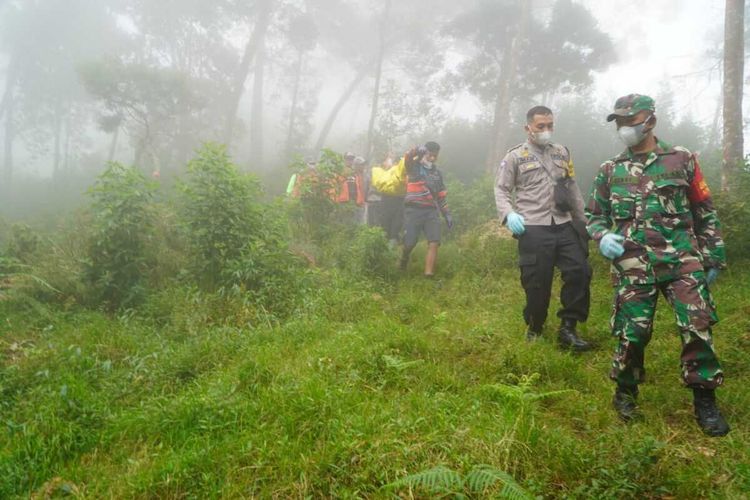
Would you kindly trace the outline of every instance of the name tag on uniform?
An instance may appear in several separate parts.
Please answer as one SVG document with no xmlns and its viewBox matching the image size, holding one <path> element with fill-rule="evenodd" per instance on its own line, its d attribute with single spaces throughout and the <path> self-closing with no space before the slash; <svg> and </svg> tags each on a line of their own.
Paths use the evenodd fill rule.
<svg viewBox="0 0 750 500">
<path fill-rule="evenodd" d="M 519 164 L 519 169 L 522 173 L 526 172 L 539 168 L 541 164 L 537 162 L 533 161 L 531 162 L 527 162 L 520 165 Z"/>
</svg>

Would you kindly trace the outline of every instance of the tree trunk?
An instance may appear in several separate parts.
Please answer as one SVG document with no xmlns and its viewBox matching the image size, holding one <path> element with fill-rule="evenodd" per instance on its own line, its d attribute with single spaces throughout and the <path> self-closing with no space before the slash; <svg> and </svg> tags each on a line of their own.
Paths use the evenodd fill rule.
<svg viewBox="0 0 750 500">
<path fill-rule="evenodd" d="M 261 41 L 265 36 L 270 18 L 271 6 L 272 0 L 261 0 L 258 5 L 258 11 L 256 25 L 245 47 L 241 61 L 234 78 L 228 104 L 223 135 L 223 142 L 229 146 L 232 142 L 238 109 L 244 90 L 245 83 L 249 74 L 251 63 L 255 56 Z"/>
<path fill-rule="evenodd" d="M 109 150 L 108 158 L 108 162 L 113 162 L 116 153 L 118 142 L 120 129 L 120 125 L 118 125 L 113 132 Z"/>
<path fill-rule="evenodd" d="M 502 60 L 498 93 L 495 104 L 492 132 L 490 140 L 490 145 L 486 161 L 486 172 L 494 173 L 508 145 L 510 110 L 516 87 L 517 72 L 523 44 L 527 42 L 528 26 L 530 22 L 531 0 L 521 0 L 521 17 L 516 29 L 509 29 L 507 33 L 507 48 Z"/>
<path fill-rule="evenodd" d="M 315 146 L 316 151 L 322 149 L 338 114 L 359 85 L 367 75 L 369 66 L 365 65 L 355 76 L 355 77 L 336 102 L 333 107 L 322 128 Z"/>
<path fill-rule="evenodd" d="M 287 158 L 291 158 L 294 147 L 292 143 L 293 140 L 298 100 L 299 89 L 301 81 L 303 60 L 303 51 L 298 49 L 298 56 L 295 68 L 292 102 L 290 112 L 286 144 L 286 154 Z"/>
<path fill-rule="evenodd" d="M 4 147 L 4 187 L 9 188 L 13 174 L 13 146 L 15 135 L 14 112 L 14 102 L 13 89 L 14 85 L 10 85 L 6 90 L 5 128 Z"/>
<path fill-rule="evenodd" d="M 743 161 L 743 131 L 742 110 L 744 67 L 744 0 L 726 0 L 725 9 L 723 107 L 723 159 L 721 180 L 723 190 L 729 190 L 729 180 Z"/>
<path fill-rule="evenodd" d="M 250 124 L 250 149 L 253 156 L 253 163 L 259 166 L 263 164 L 263 97 L 264 74 L 265 62 L 265 51 L 264 42 L 262 39 L 256 53 L 253 90 Z"/>
<path fill-rule="evenodd" d="M 65 175 L 65 179 L 68 180 L 70 179 L 70 146 L 72 134 L 71 135 L 72 108 L 73 107 L 69 106 L 66 114 L 65 127 L 65 138 L 63 158 L 63 171 Z"/>
<path fill-rule="evenodd" d="M 368 129 L 367 144 L 365 152 L 368 158 L 372 158 L 373 154 L 373 149 L 375 122 L 377 117 L 379 100 L 380 87 L 382 75 L 382 68 L 385 55 L 386 45 L 385 39 L 387 26 L 387 21 L 391 6 L 391 0 L 385 0 L 385 3 L 380 23 L 380 32 L 379 34 L 380 42 L 375 75 L 375 82 L 372 101 L 371 112 Z"/>
<path fill-rule="evenodd" d="M 5 90 L 2 101 L 3 113 L 5 118 L 4 155 L 3 178 L 4 182 L 2 183 L 5 188 L 9 188 L 13 173 L 13 145 L 15 137 L 14 110 L 14 92 L 18 78 L 18 69 L 19 61 L 18 57 L 13 57 L 10 62 L 8 67 L 6 79 Z"/>
<path fill-rule="evenodd" d="M 61 161 L 61 148 L 63 121 L 62 119 L 60 106 L 58 100 L 58 105 L 56 106 L 54 120 L 54 136 L 53 169 L 53 179 L 58 181 Z"/>
</svg>

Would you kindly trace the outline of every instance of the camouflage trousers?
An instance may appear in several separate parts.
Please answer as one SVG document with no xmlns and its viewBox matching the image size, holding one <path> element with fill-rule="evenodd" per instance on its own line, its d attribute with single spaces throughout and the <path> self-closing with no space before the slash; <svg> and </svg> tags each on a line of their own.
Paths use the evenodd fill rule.
<svg viewBox="0 0 750 500">
<path fill-rule="evenodd" d="M 634 285 L 623 285 L 616 288 L 611 323 L 613 335 L 618 337 L 619 343 L 613 360 L 610 378 L 623 386 L 634 386 L 645 380 L 644 355 L 645 349 L 651 338 L 658 295 L 660 291 L 673 309 L 682 344 L 681 361 L 683 382 L 690 387 L 715 388 L 723 383 L 723 373 L 713 347 L 711 328 L 718 320 L 713 300 L 705 283 L 705 278 L 702 272 L 685 275 L 675 280 L 662 283 Z"/>
</svg>

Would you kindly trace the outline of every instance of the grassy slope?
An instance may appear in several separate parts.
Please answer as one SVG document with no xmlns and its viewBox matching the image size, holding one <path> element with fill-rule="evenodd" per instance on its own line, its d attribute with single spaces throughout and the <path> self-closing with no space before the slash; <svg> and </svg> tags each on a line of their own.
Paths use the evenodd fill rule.
<svg viewBox="0 0 750 500">
<path fill-rule="evenodd" d="M 382 487 L 400 477 L 441 464 L 464 473 L 480 463 L 512 473 L 527 490 L 546 497 L 598 498 L 655 496 L 741 498 L 750 490 L 750 405 L 748 280 L 750 271 L 738 267 L 724 274 L 716 291 L 722 321 L 716 330 L 716 344 L 728 377 L 719 399 L 734 429 L 725 439 L 703 438 L 693 421 L 689 394 L 679 383 L 679 342 L 670 312 L 663 301 L 647 359 L 650 381 L 641 391 L 646 423 L 624 426 L 609 407 L 613 385 L 605 378 L 614 342 L 607 330 L 612 291 L 598 257 L 591 317 L 583 332 L 600 345 L 596 351 L 579 357 L 558 351 L 554 343 L 554 321 L 550 320 L 543 342 L 526 344 L 520 312 L 523 300 L 511 242 L 501 242 L 482 256 L 467 246 L 447 245 L 441 250 L 442 279 L 428 283 L 418 277 L 419 253 L 407 278 L 390 287 L 360 289 L 337 278 L 310 300 L 306 310 L 282 325 L 247 326 L 239 314 L 226 317 L 199 296 L 176 292 L 160 308 L 159 320 L 130 317 L 111 319 L 99 314 L 51 312 L 31 302 L 0 302 L 0 418 L 7 425 L 0 437 L 0 498 L 67 490 L 83 497 L 388 497 L 394 491 Z M 532 396 L 560 390 L 572 391 L 544 398 Z"/>
</svg>

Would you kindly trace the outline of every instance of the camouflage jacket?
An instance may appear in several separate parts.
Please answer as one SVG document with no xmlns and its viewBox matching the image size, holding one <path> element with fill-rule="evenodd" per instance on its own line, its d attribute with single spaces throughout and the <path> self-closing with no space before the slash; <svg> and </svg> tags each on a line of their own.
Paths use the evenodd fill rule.
<svg viewBox="0 0 750 500">
<path fill-rule="evenodd" d="M 634 155 L 628 150 L 601 165 L 592 185 L 590 196 L 585 210 L 588 221 L 587 229 L 591 237 L 598 242 L 614 226 L 615 233 L 624 236 L 625 253 L 612 262 L 612 276 L 615 284 L 646 284 L 672 280 L 682 275 L 713 267 L 724 268 L 726 264 L 725 252 L 718 219 L 709 190 L 695 156 L 683 147 L 674 147 L 657 140 L 657 150 L 646 155 Z"/>
</svg>

